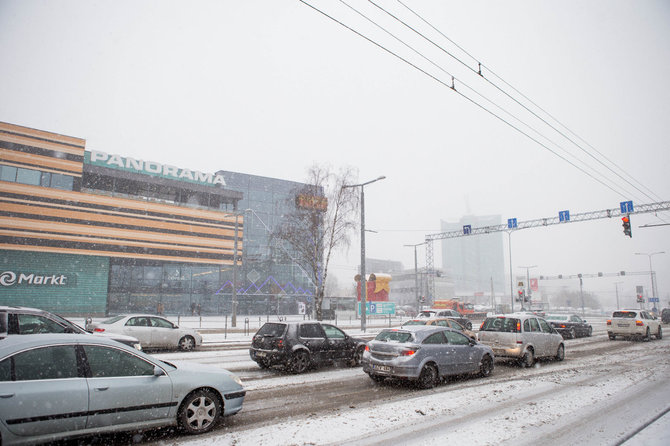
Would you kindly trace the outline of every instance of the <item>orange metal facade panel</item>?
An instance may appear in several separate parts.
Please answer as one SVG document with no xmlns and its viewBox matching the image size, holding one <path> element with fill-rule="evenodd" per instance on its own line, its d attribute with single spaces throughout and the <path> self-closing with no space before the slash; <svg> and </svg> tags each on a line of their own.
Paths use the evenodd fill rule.
<svg viewBox="0 0 670 446">
<path fill-rule="evenodd" d="M 80 177 L 83 170 L 83 163 L 75 161 L 66 160 L 58 158 L 44 156 L 17 151 L 4 149 L 0 149 L 0 160 L 12 161 L 25 166 L 23 167 L 33 167 L 41 168 L 46 167 L 62 171 L 78 173 Z"/>
</svg>

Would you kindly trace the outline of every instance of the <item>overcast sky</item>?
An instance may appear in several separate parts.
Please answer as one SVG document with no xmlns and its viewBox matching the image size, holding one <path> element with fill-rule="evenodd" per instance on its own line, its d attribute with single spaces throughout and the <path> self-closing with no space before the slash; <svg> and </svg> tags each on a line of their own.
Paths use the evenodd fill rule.
<svg viewBox="0 0 670 446">
<path fill-rule="evenodd" d="M 374 0 L 467 64 L 468 69 L 365 0 L 308 2 L 431 74 L 439 82 L 297 0 L 238 1 L 50 0 L 0 0 L 0 121 L 86 138 L 87 148 L 209 172 L 220 169 L 297 181 L 305 181 L 307 169 L 312 163 L 357 166 L 362 182 L 385 174 L 387 178 L 366 188 L 366 227 L 377 231 L 366 236 L 368 257 L 402 261 L 407 268 L 413 267 L 413 250 L 402 245 L 422 242 L 427 234 L 440 233 L 440 220 L 457 221 L 467 214 L 514 216 L 520 221 L 555 216 L 563 209 L 573 214 L 619 207 L 619 202 L 651 203 L 670 199 L 668 130 L 670 126 L 670 1 L 424 1 L 402 1 L 441 32 L 430 28 L 396 0 Z M 525 230 L 513 234 L 513 273 L 525 273 L 518 265 L 539 265 L 532 271 L 546 275 L 649 270 L 649 256 L 633 254 L 667 251 L 652 258 L 662 299 L 670 300 L 670 226 L 638 227 L 670 221 L 670 212 L 660 218 L 651 214 L 633 215 L 633 239 L 623 236 L 620 218 Z M 633 177 L 628 184 L 509 100 L 471 70 L 478 68 L 476 60 L 484 64 L 483 76 L 503 87 L 492 71 L 550 113 L 587 142 L 579 145 L 600 159 L 591 146 Z M 331 268 L 342 284 L 352 279 L 360 260 L 358 236 L 347 255 L 338 256 Z M 597 181 L 472 102 L 476 101 L 567 159 L 581 167 L 581 159 L 606 174 Z M 585 289 L 614 299 L 614 280 L 585 281 Z M 347 7 L 348 3 L 423 53 L 423 58 Z M 648 277 L 628 277 L 620 287 L 621 294 L 633 296 L 635 284 L 650 286 Z M 538 135 L 504 113 L 512 113 L 534 127 Z M 502 110 L 484 101 L 478 93 L 496 102 Z M 419 248 L 419 267 L 425 263 L 423 248 Z M 444 36 L 455 42 L 475 59 L 453 46 Z M 439 243 L 436 247 L 436 265 L 440 264 Z M 452 74 L 457 92 L 450 90 Z"/>
</svg>

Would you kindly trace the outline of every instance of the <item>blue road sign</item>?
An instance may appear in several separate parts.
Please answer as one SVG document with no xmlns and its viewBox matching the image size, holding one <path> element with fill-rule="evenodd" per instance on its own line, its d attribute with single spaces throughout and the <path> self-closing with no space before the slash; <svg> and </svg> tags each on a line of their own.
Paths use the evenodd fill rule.
<svg viewBox="0 0 670 446">
<path fill-rule="evenodd" d="M 570 217 L 569 210 L 565 210 L 563 211 L 559 211 L 559 221 L 563 222 L 571 220 L 570 219 Z"/>
<path fill-rule="evenodd" d="M 366 313 L 369 315 L 395 315 L 396 311 L 396 302 L 385 302 L 377 301 L 375 302 L 366 302 Z M 359 315 L 361 306 L 360 302 L 358 302 L 358 311 Z"/>
<path fill-rule="evenodd" d="M 620 202 L 620 206 L 621 212 L 622 214 L 634 212 L 633 202 L 631 201 L 626 201 L 624 202 Z"/>
<path fill-rule="evenodd" d="M 517 228 L 517 219 L 515 218 L 511 218 L 509 219 L 508 220 L 508 228 L 510 229 Z"/>
<path fill-rule="evenodd" d="M 463 228 L 463 234 L 467 235 L 470 234 L 471 234 L 472 230 L 471 225 L 464 225 Z"/>
<path fill-rule="evenodd" d="M 650 298 L 649 297 L 648 302 L 659 302 L 659 298 Z"/>
</svg>

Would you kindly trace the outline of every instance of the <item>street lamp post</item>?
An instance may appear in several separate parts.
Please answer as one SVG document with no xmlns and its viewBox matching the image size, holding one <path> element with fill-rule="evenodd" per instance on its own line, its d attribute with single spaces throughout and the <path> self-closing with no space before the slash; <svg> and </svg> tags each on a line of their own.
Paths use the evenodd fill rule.
<svg viewBox="0 0 670 446">
<path fill-rule="evenodd" d="M 417 310 L 421 310 L 419 295 L 418 274 L 417 251 L 417 247 L 425 244 L 426 242 L 415 244 L 405 244 L 404 247 L 414 247 L 414 255 L 415 277 L 415 299 L 417 306 Z"/>
<path fill-rule="evenodd" d="M 635 253 L 635 255 L 647 255 L 649 259 L 649 265 L 651 285 L 651 290 L 652 298 L 654 298 L 653 305 L 655 309 L 656 305 L 657 292 L 654 278 L 654 274 L 652 266 L 652 259 L 651 259 L 653 255 L 662 254 L 666 253 L 663 251 L 658 252 L 648 253 Z"/>
<path fill-rule="evenodd" d="M 345 185 L 341 188 L 347 188 L 360 187 L 361 195 L 361 211 L 360 209 L 361 217 L 361 281 L 360 279 L 361 287 L 361 329 L 364 333 L 366 329 L 366 295 L 367 291 L 365 265 L 365 224 L 364 201 L 364 186 L 386 178 L 385 176 L 381 176 L 373 180 L 364 183 L 353 185 Z"/>
<path fill-rule="evenodd" d="M 613 284 L 615 284 L 616 300 L 616 309 L 618 310 L 620 309 L 619 300 L 618 285 L 623 283 L 625 283 L 620 281 Z"/>
<path fill-rule="evenodd" d="M 507 231 L 508 237 L 509 259 L 509 265 L 510 285 L 511 307 L 511 312 L 514 313 L 514 297 L 515 299 L 514 290 L 513 280 L 512 257 L 512 247 L 511 238 L 512 230 Z"/>
</svg>

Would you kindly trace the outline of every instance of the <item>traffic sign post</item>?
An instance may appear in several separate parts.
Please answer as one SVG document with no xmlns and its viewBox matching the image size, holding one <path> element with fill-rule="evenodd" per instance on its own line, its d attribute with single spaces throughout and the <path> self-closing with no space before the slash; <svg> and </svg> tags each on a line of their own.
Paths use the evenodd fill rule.
<svg viewBox="0 0 670 446">
<path fill-rule="evenodd" d="M 463 228 L 463 234 L 467 235 L 471 234 L 472 230 L 472 226 L 470 225 L 464 225 Z"/>
<path fill-rule="evenodd" d="M 517 219 L 515 218 L 512 218 L 508 219 L 508 228 L 510 229 L 514 229 L 518 227 Z"/>
</svg>

